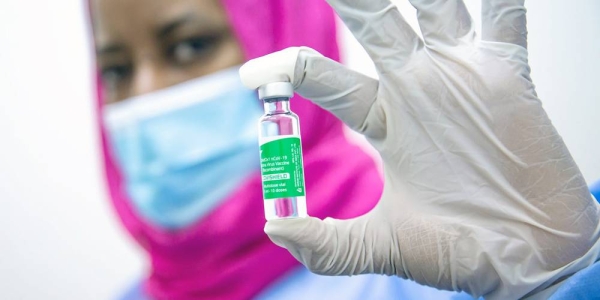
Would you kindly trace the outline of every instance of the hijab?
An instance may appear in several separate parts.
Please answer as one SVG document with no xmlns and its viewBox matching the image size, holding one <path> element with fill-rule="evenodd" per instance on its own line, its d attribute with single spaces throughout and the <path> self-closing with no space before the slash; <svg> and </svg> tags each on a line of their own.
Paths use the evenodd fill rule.
<svg viewBox="0 0 600 300">
<path fill-rule="evenodd" d="M 228 196 L 217 208 L 190 226 L 176 230 L 166 230 L 145 222 L 136 212 L 127 194 L 123 177 L 115 158 L 111 155 L 109 139 L 102 123 L 102 84 L 98 76 L 97 89 L 98 119 L 102 142 L 102 155 L 109 194 L 116 213 L 127 231 L 147 253 L 151 264 L 148 277 L 143 282 L 144 292 L 155 299 L 250 299 L 300 265 L 286 250 L 273 244 L 263 232 L 265 221 L 264 217 L 260 171 L 258 170 Z M 344 134 L 343 124 L 332 115 L 308 101 L 297 96 L 291 99 L 291 109 L 299 115 L 304 155 L 306 194 L 309 215 L 321 218 L 328 217 L 346 219 L 362 215 L 374 207 L 380 196 L 382 188 L 381 177 L 372 159 L 358 147 L 348 142 Z M 292 46 L 308 46 L 335 60 L 339 60 L 335 16 L 331 8 L 322 0 L 221 0 L 247 59 L 255 58 Z"/>
</svg>

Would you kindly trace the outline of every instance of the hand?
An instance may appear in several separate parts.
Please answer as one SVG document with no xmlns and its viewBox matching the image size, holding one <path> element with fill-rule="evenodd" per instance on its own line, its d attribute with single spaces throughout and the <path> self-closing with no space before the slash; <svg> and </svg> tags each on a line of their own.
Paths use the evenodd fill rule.
<svg viewBox="0 0 600 300">
<path fill-rule="evenodd" d="M 381 155 L 384 164 L 385 184 L 383 195 L 377 206 L 366 215 L 352 220 L 316 219 L 270 220 L 264 230 L 276 244 L 286 248 L 314 273 L 332 275 L 349 275 L 371 273 L 395 275 L 437 288 L 467 292 L 476 297 L 483 295 L 492 299 L 515 299 L 538 292 L 554 282 L 591 264 L 599 257 L 599 207 L 591 197 L 581 173 L 546 114 L 536 94 L 527 60 L 524 0 L 483 0 L 481 39 L 476 35 L 468 12 L 460 0 L 413 0 L 423 37 L 422 41 L 388 0 L 328 0 L 374 61 L 379 75 L 378 81 L 350 70 L 305 48 L 292 48 L 251 61 L 241 69 L 242 80 L 250 87 L 281 79 L 290 80 L 298 93 L 333 113 L 353 129 L 363 134 Z"/>
</svg>

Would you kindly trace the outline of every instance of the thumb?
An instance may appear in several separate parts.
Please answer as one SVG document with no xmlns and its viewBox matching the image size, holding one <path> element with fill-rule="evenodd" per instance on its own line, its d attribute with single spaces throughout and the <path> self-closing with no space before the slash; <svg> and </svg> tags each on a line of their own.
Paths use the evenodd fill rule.
<svg viewBox="0 0 600 300">
<path fill-rule="evenodd" d="M 389 253 L 397 253 L 388 248 L 391 240 L 390 236 L 381 237 L 381 226 L 377 226 L 369 219 L 368 215 L 349 220 L 339 220 L 328 218 L 323 221 L 314 217 L 291 219 L 281 219 L 271 220 L 266 223 L 264 230 L 274 243 L 286 249 L 298 260 L 312 272 L 323 275 L 352 275 L 372 273 L 396 275 L 393 265 L 393 255 Z"/>
<path fill-rule="evenodd" d="M 377 104 L 378 81 L 365 75 L 347 68 L 341 64 L 323 56 L 314 50 L 306 47 L 290 48 L 248 61 L 240 69 L 240 74 L 242 81 L 247 87 L 255 89 L 264 84 L 277 81 L 291 81 L 297 93 L 332 113 L 344 122 L 351 128 L 370 137 L 376 138 L 383 137 L 385 133 L 384 125 L 385 119 L 382 109 Z"/>
</svg>

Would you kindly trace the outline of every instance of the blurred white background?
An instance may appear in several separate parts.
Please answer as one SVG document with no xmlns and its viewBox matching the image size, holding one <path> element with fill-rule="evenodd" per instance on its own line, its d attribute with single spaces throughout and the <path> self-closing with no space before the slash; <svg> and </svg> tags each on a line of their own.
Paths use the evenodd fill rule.
<svg viewBox="0 0 600 300">
<path fill-rule="evenodd" d="M 0 5 L 0 299 L 113 299 L 145 272 L 144 255 L 122 230 L 108 202 L 99 162 L 98 140 L 93 108 L 92 61 L 84 1 L 1 0 Z M 600 132 L 598 124 L 600 113 L 600 18 L 600 0 L 564 1 L 563 0 L 527 1 L 530 57 L 533 78 L 548 113 L 569 147 L 589 183 L 600 179 Z M 357 43 L 344 31 L 341 41 L 346 50 L 344 58 L 351 67 L 374 76 L 373 66 Z M 412 24 L 416 24 L 415 12 L 406 0 L 398 0 L 401 11 Z M 467 0 L 467 4 L 478 24 L 479 0 Z"/>
</svg>

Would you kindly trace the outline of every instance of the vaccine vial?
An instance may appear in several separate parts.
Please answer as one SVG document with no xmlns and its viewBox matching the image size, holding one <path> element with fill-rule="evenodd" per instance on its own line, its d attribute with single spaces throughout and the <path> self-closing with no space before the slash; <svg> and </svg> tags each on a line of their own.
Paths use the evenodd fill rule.
<svg viewBox="0 0 600 300">
<path fill-rule="evenodd" d="M 258 87 L 259 98 L 264 102 L 265 113 L 259 121 L 259 139 L 262 183 L 265 217 L 268 220 L 274 219 L 307 217 L 307 212 L 300 130 L 298 116 L 290 111 L 290 99 L 293 95 L 293 88 L 290 82 L 274 82 Z"/>
</svg>

